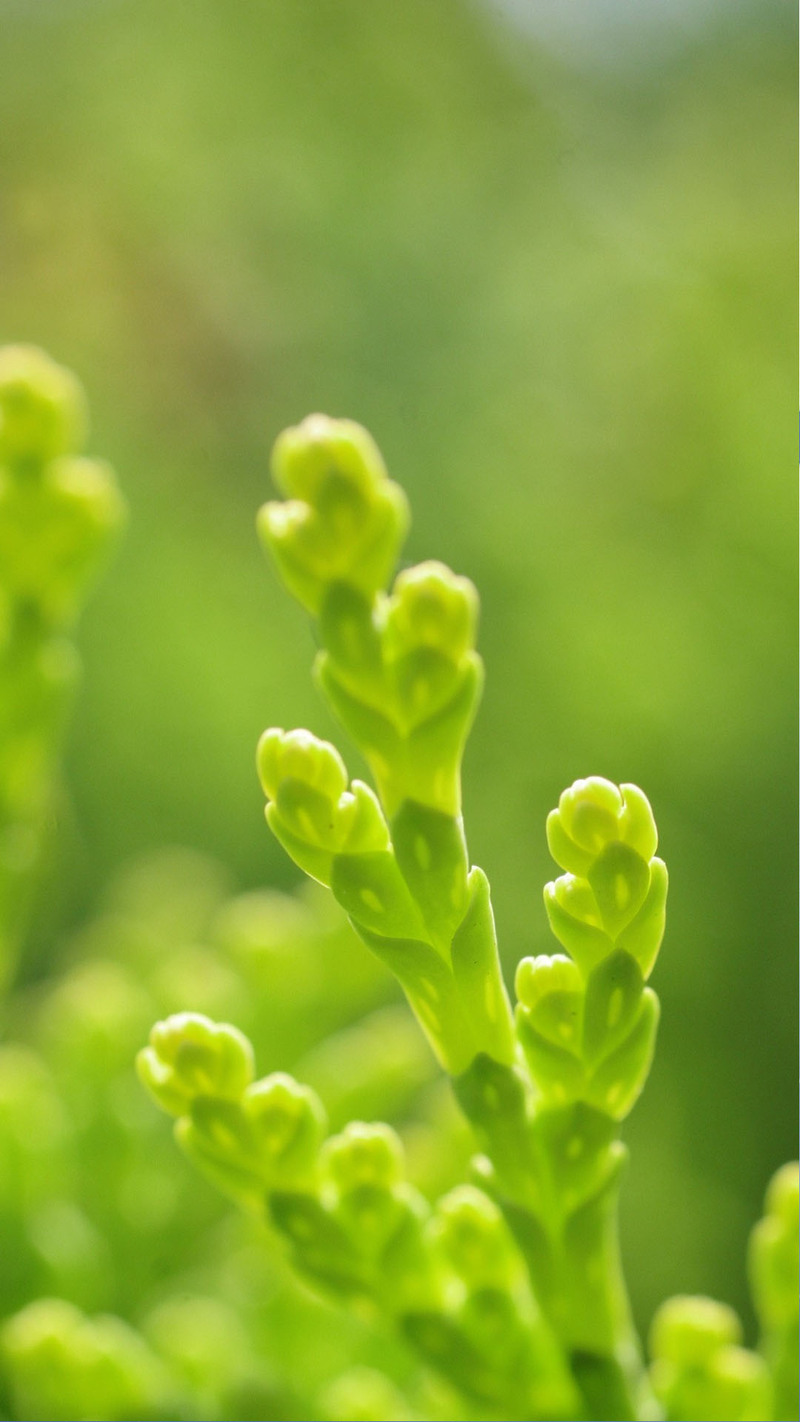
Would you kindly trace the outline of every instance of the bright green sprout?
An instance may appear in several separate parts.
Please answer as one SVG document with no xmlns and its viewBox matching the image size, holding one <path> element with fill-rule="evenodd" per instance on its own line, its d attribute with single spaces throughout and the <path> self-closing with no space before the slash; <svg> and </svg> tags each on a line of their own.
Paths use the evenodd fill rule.
<svg viewBox="0 0 800 1422">
<path fill-rule="evenodd" d="M 405 1178 L 401 1143 L 389 1126 L 355 1122 L 326 1140 L 323 1108 L 313 1092 L 280 1075 L 253 1083 L 250 1050 L 236 1030 L 187 1013 L 158 1025 L 140 1059 L 141 1078 L 176 1121 L 179 1144 L 212 1179 L 250 1209 L 263 1209 L 288 1243 L 297 1270 L 330 1294 L 371 1308 L 398 1328 L 420 1358 L 461 1394 L 465 1415 L 541 1419 L 762 1419 L 796 1416 L 797 1174 L 788 1166 L 770 1190 L 767 1217 L 753 1234 L 752 1273 L 764 1338 L 759 1355 L 742 1348 L 736 1316 L 710 1300 L 676 1299 L 665 1305 L 652 1328 L 653 1369 L 645 1367 L 627 1299 L 617 1240 L 617 1195 L 626 1153 L 618 1132 L 646 1083 L 655 1045 L 660 1005 L 647 983 L 664 936 L 667 877 L 651 807 L 642 790 L 596 777 L 575 781 L 546 820 L 548 844 L 562 875 L 544 888 L 546 914 L 562 952 L 525 958 L 518 964 L 514 1013 L 502 978 L 487 875 L 470 863 L 461 811 L 461 759 L 480 695 L 483 666 L 475 649 L 478 601 L 473 584 L 433 561 L 393 575 L 409 522 L 405 496 L 389 478 L 371 437 L 354 423 L 315 415 L 279 437 L 272 462 L 275 482 L 288 499 L 262 508 L 258 528 L 286 586 L 312 616 L 319 645 L 315 669 L 320 688 L 371 769 L 376 789 L 349 777 L 339 750 L 305 730 L 267 730 L 258 745 L 258 766 L 270 828 L 298 867 L 330 890 L 364 943 L 398 979 L 479 1142 L 472 1179 L 431 1207 Z M 412 1415 L 403 1398 L 356 1369 L 328 1399 L 332 1416 L 351 1400 L 353 1416 Z"/>
</svg>

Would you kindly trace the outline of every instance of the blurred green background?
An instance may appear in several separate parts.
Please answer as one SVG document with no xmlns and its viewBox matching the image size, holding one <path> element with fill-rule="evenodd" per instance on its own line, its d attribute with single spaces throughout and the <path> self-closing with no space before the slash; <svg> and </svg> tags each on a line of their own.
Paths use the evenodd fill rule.
<svg viewBox="0 0 800 1422">
<path fill-rule="evenodd" d="M 255 739 L 267 723 L 335 730 L 310 684 L 311 634 L 264 561 L 254 537 L 254 510 L 269 493 L 267 449 L 280 428 L 314 409 L 357 417 L 373 431 L 415 510 L 408 559 L 441 557 L 480 586 L 488 686 L 465 766 L 465 803 L 472 856 L 491 874 L 505 963 L 549 946 L 540 888 L 550 875 L 543 821 L 564 785 L 589 772 L 643 784 L 654 804 L 672 877 L 670 929 L 655 980 L 664 1004 L 660 1048 L 649 1087 L 626 1132 L 633 1158 L 623 1195 L 625 1256 L 640 1325 L 668 1292 L 710 1291 L 746 1310 L 743 1251 L 769 1172 L 796 1151 L 796 826 L 794 398 L 795 21 L 786 0 L 730 1 L 653 31 L 623 9 L 621 30 L 601 26 L 604 5 L 571 5 L 572 40 L 552 5 L 393 0 L 7 0 L 1 4 L 2 338 L 38 342 L 84 378 L 94 415 L 91 451 L 113 460 L 132 509 L 126 543 L 81 626 L 85 682 L 68 754 L 72 800 L 31 953 L 37 974 L 57 963 L 60 937 L 92 909 L 109 874 L 133 854 L 167 842 L 213 852 L 243 887 L 294 883 L 294 872 L 265 830 L 253 765 Z"/>
</svg>

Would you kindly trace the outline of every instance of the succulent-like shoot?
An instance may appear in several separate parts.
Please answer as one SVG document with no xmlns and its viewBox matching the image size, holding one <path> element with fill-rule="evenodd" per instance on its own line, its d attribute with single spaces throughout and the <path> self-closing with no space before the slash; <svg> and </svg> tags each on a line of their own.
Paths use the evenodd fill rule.
<svg viewBox="0 0 800 1422">
<path fill-rule="evenodd" d="M 320 647 L 315 670 L 326 697 L 370 765 L 378 797 L 357 781 L 350 786 L 337 751 L 304 732 L 266 732 L 258 754 L 270 826 L 298 865 L 331 888 L 364 941 L 397 975 L 489 1158 L 487 1181 L 521 1240 L 544 1308 L 568 1348 L 585 1359 L 584 1374 L 602 1374 L 601 1403 L 585 1389 L 586 1403 L 616 1417 L 632 1415 L 635 1354 L 613 1236 L 613 1190 L 625 1154 L 616 1130 L 643 1086 L 652 1056 L 659 1005 L 646 985 L 663 934 L 666 879 L 650 805 L 641 791 L 597 778 L 576 782 L 548 820 L 548 842 L 565 875 L 544 894 L 553 930 L 570 955 L 524 961 L 519 968 L 516 1035 L 500 971 L 488 883 L 481 870 L 470 867 L 461 815 L 460 765 L 482 684 L 482 665 L 475 649 L 479 602 L 473 584 L 433 561 L 399 573 L 391 589 L 389 564 L 368 557 L 362 570 L 355 551 L 372 528 L 393 526 L 399 550 L 401 521 L 370 512 L 379 495 L 400 509 L 368 436 L 316 417 L 277 441 L 275 480 L 292 501 L 262 510 L 260 526 L 286 584 L 315 617 Z M 334 535 L 334 511 L 341 516 L 341 539 Z"/>
<path fill-rule="evenodd" d="M 618 787 L 597 777 L 576 782 L 563 796 L 546 824 L 551 852 L 569 872 L 545 888 L 545 901 L 552 929 L 571 957 L 560 955 L 523 960 L 517 972 L 518 1030 L 533 1076 L 545 1099 L 555 1106 L 578 1100 L 619 1121 L 627 1115 L 644 1085 L 652 1059 L 659 1011 L 657 997 L 645 984 L 663 937 L 667 874 L 662 861 L 654 857 L 658 834 L 647 798 L 633 785 Z"/>
<path fill-rule="evenodd" d="M 100 1418 L 121 1422 L 131 1418 L 152 1419 L 174 1414 L 175 1399 L 170 1396 L 165 1370 L 143 1339 L 123 1321 L 111 1316 L 88 1317 L 62 1299 L 39 1299 L 5 1322 L 0 1339 L 0 1348 L 17 1415 L 88 1422 Z"/>
<path fill-rule="evenodd" d="M 330 887 L 366 943 L 397 975 L 438 1057 L 451 1073 L 460 1074 L 483 1052 L 508 1066 L 515 1059 L 510 1011 L 500 972 L 488 886 L 479 869 L 470 870 L 461 817 L 460 763 L 483 677 L 475 647 L 478 601 L 472 583 L 434 562 L 400 573 L 390 593 L 389 582 L 407 524 L 405 497 L 388 479 L 372 439 L 356 425 L 315 416 L 279 438 L 274 457 L 275 482 L 291 497 L 287 504 L 267 504 L 258 525 L 285 581 L 317 620 L 321 649 L 316 666 L 320 683 L 333 708 L 365 756 L 375 778 L 378 796 L 359 780 L 350 784 L 336 749 L 302 731 L 267 731 L 259 746 L 258 762 L 271 828 L 300 868 Z"/>
<path fill-rule="evenodd" d="M 618 1123 L 628 1114 L 643 1087 L 652 1060 L 658 1016 L 658 1000 L 645 983 L 663 936 L 666 869 L 654 855 L 658 838 L 649 802 L 640 790 L 594 777 L 574 783 L 547 820 L 550 851 L 567 873 L 544 890 L 552 930 L 568 953 L 523 958 L 516 972 L 516 1030 L 535 1091 L 533 1111 L 509 1097 L 503 1113 L 516 1112 L 515 1136 L 528 1144 L 515 1153 L 498 1111 L 495 1121 L 484 1108 L 484 1145 L 492 1161 L 492 1189 L 515 1200 L 513 1220 L 542 1300 L 576 1360 L 575 1369 L 588 1407 L 607 1416 L 631 1416 L 647 1402 L 639 1395 L 637 1351 L 624 1291 L 614 1221 L 616 1192 L 625 1150 L 618 1139 Z M 476 1079 L 474 1100 L 482 1099 Z"/>
<path fill-rule="evenodd" d="M 800 1296 L 800 1265 L 798 1261 L 798 1203 L 800 1192 L 798 1164 L 792 1161 L 780 1168 L 773 1177 L 767 1190 L 764 1216 L 752 1231 L 749 1258 L 751 1287 L 761 1327 L 761 1347 L 771 1369 L 774 1389 L 774 1409 L 772 1415 L 778 1422 L 789 1422 L 800 1410 L 798 1391 L 798 1303 Z"/>
<path fill-rule="evenodd" d="M 463 839 L 457 823 L 443 816 L 433 821 L 409 801 L 393 826 L 394 843 L 378 799 L 370 788 L 358 780 L 351 782 L 336 748 L 305 731 L 284 732 L 275 729 L 265 732 L 259 744 L 258 763 L 270 827 L 296 863 L 312 877 L 329 886 L 366 943 L 396 973 L 439 1058 L 454 1074 L 464 1070 L 481 1050 L 506 1063 L 514 1059 L 510 1012 L 499 968 L 487 881 L 478 869 L 466 874 Z"/>
<path fill-rule="evenodd" d="M 286 501 L 265 506 L 258 527 L 285 583 L 316 621 L 318 684 L 370 767 L 376 789 L 349 777 L 338 750 L 305 731 L 267 730 L 257 752 L 269 826 L 298 866 L 332 891 L 365 944 L 396 974 L 484 1150 L 473 1165 L 480 1186 L 461 1186 L 431 1210 L 404 1178 L 400 1141 L 387 1126 L 354 1122 L 322 1144 L 321 1109 L 309 1090 L 281 1076 L 253 1084 L 231 1030 L 205 1023 L 200 1036 L 207 1052 L 195 1074 L 155 1040 L 142 1074 L 164 1106 L 178 1113 L 177 1138 L 198 1163 L 244 1203 L 265 1208 L 303 1274 L 332 1293 L 371 1303 L 396 1322 L 413 1347 L 484 1414 L 629 1421 L 658 1415 L 627 1305 L 616 1236 L 616 1196 L 626 1153 L 618 1131 L 645 1084 L 654 1049 L 659 1003 L 647 984 L 664 934 L 667 879 L 650 802 L 638 787 L 590 776 L 567 789 L 547 821 L 548 844 L 563 874 L 545 889 L 546 911 L 562 952 L 523 959 L 517 971 L 517 1013 L 513 1019 L 500 972 L 488 881 L 470 864 L 461 814 L 460 764 L 482 685 L 482 665 L 476 650 L 478 597 L 471 583 L 432 561 L 392 576 L 407 525 L 406 499 L 389 479 L 371 438 L 356 425 L 315 416 L 279 438 L 272 467 Z M 669 1419 L 766 1418 L 771 1386 L 764 1360 L 742 1348 L 736 1316 L 706 1300 L 672 1300 L 654 1324 L 652 1384 Z M 753 1242 L 753 1275 L 767 1355 L 776 1378 L 785 1375 L 790 1323 L 796 1319 L 797 1177 L 782 1174 Z M 368 1388 L 353 1401 L 353 1415 L 378 1415 Z M 796 1416 L 777 1385 L 777 1417 Z"/>
<path fill-rule="evenodd" d="M 651 1375 L 654 1390 L 664 1410 L 666 1422 L 758 1422 L 772 1415 L 770 1380 L 763 1358 L 741 1346 L 742 1329 L 737 1315 L 727 1306 L 705 1297 L 680 1296 L 670 1299 L 658 1310 L 651 1328 L 650 1349 L 653 1360 Z"/>
<path fill-rule="evenodd" d="M 643 792 L 631 784 L 618 787 L 598 776 L 575 782 L 563 795 L 547 822 L 548 845 L 555 861 L 568 872 L 545 888 L 545 903 L 553 933 L 576 961 L 585 976 L 617 947 L 635 959 L 645 980 L 650 976 L 664 933 L 667 874 L 665 864 L 655 856 L 657 833 L 651 808 Z"/>
<path fill-rule="evenodd" d="M 367 758 L 388 817 L 392 820 L 407 800 L 448 818 L 461 814 L 460 762 L 481 689 L 481 664 L 474 650 L 478 602 L 473 585 L 434 561 L 400 573 L 389 594 L 389 584 L 408 524 L 407 504 L 400 488 L 389 480 L 372 438 L 359 425 L 316 415 L 284 433 L 275 444 L 273 474 L 288 502 L 266 504 L 259 514 L 258 528 L 288 588 L 318 621 L 321 649 L 316 672 L 337 715 Z"/>
</svg>

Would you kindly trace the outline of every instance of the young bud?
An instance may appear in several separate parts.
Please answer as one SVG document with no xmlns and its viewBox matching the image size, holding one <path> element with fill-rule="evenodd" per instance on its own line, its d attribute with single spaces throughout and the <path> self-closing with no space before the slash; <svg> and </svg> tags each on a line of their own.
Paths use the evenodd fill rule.
<svg viewBox="0 0 800 1422">
<path fill-rule="evenodd" d="M 180 1144 L 197 1166 L 221 1189 L 258 1212 L 264 1204 L 264 1191 L 304 1188 L 313 1182 L 319 1148 L 326 1126 L 324 1110 L 313 1092 L 280 1072 L 247 1087 L 238 1101 L 204 1094 L 193 1101 L 188 1115 L 179 1120 L 176 1131 Z"/>
<path fill-rule="evenodd" d="M 550 813 L 547 823 L 548 842 L 552 856 L 562 868 L 584 878 L 599 854 L 609 845 L 618 841 L 629 846 L 646 862 L 652 858 L 657 846 L 657 832 L 649 803 L 641 790 L 631 784 L 618 787 L 601 777 L 591 777 L 577 781 L 561 795 L 558 808 Z"/>
<path fill-rule="evenodd" d="M 271 549 L 287 587 L 313 615 L 319 613 L 329 586 L 345 582 L 371 598 L 389 581 L 408 525 L 407 503 L 401 489 L 388 479 L 379 451 L 366 430 L 353 422 L 314 414 L 296 427 L 284 431 L 275 444 L 272 464 L 275 481 L 291 502 L 266 504 L 260 511 L 257 524 L 263 541 Z"/>
<path fill-rule="evenodd" d="M 386 611 L 384 635 L 386 659 L 393 661 L 421 648 L 431 649 L 442 654 L 455 665 L 459 665 L 466 654 L 474 649 L 479 605 L 478 596 L 473 584 L 466 578 L 454 575 L 444 564 L 430 561 L 404 571 L 397 577 Z"/>
<path fill-rule="evenodd" d="M 368 499 L 388 478 L 379 449 L 366 429 L 352 420 L 336 419 L 320 414 L 311 414 L 297 426 L 286 428 L 276 439 L 271 461 L 274 480 L 281 492 L 288 498 L 316 506 L 321 502 L 332 479 L 337 478 Z"/>
<path fill-rule="evenodd" d="M 338 751 L 328 742 L 320 741 L 305 729 L 286 732 L 272 728 L 262 735 L 258 749 L 258 769 L 264 791 L 271 803 L 266 808 L 270 827 L 293 858 L 311 876 L 330 886 L 334 856 L 338 854 L 368 854 L 387 851 L 390 838 L 378 802 L 369 787 L 356 780 L 348 791 L 347 772 Z"/>
<path fill-rule="evenodd" d="M 307 730 L 295 730 L 288 732 L 273 728 L 263 733 L 258 746 L 258 768 L 263 790 L 269 799 L 276 800 L 280 791 L 288 782 L 297 781 L 309 789 L 316 790 L 324 801 L 337 801 L 347 788 L 348 775 L 340 754 L 332 744 L 320 740 Z"/>
<path fill-rule="evenodd" d="M 252 1046 L 234 1026 L 215 1023 L 200 1014 L 186 1012 L 174 1015 L 152 1027 L 149 1045 L 138 1054 L 137 1065 L 140 1078 L 162 1108 L 177 1117 L 186 1114 L 198 1097 L 215 1097 L 236 1102 L 253 1079 L 254 1071 Z"/>
<path fill-rule="evenodd" d="M 75 377 L 35 346 L 6 346 L 0 352 L 0 461 L 13 464 L 44 463 L 57 456 L 77 451 L 83 443 L 87 418 L 84 392 Z"/>
<path fill-rule="evenodd" d="M 323 1161 L 332 1182 L 341 1195 L 366 1186 L 388 1192 L 401 1181 L 403 1170 L 403 1152 L 400 1140 L 390 1126 L 379 1123 L 369 1124 L 351 1121 L 340 1135 L 330 1138 L 323 1149 Z"/>
<path fill-rule="evenodd" d="M 430 1227 L 431 1237 L 451 1267 L 470 1291 L 485 1289 L 505 1290 L 512 1287 L 520 1272 L 520 1267 L 503 1218 L 497 1206 L 481 1191 L 470 1185 L 462 1185 L 440 1200 Z"/>
<path fill-rule="evenodd" d="M 742 1331 L 740 1322 L 734 1311 L 727 1306 L 704 1296 L 675 1296 L 661 1305 L 654 1318 L 650 1334 L 650 1352 L 654 1358 L 664 1359 L 683 1368 L 703 1366 L 720 1347 L 740 1343 Z"/>
<path fill-rule="evenodd" d="M 574 963 L 564 955 L 526 957 L 520 961 L 516 972 L 515 989 L 519 1000 L 528 1010 L 535 1010 L 540 1003 L 557 995 L 567 996 L 570 1010 L 574 1010 L 576 1006 L 572 999 L 580 998 L 583 986 L 580 975 Z M 561 1026 L 556 1029 L 559 1037 L 576 1038 L 580 1022 L 580 1012 L 575 1011 L 576 1021 L 568 1028 Z"/>
<path fill-rule="evenodd" d="M 310 1087 L 301 1085 L 287 1074 L 278 1072 L 247 1087 L 241 1101 L 243 1113 L 251 1127 L 256 1150 L 271 1186 L 284 1188 L 312 1176 L 326 1128 L 325 1111 L 317 1095 Z"/>
</svg>

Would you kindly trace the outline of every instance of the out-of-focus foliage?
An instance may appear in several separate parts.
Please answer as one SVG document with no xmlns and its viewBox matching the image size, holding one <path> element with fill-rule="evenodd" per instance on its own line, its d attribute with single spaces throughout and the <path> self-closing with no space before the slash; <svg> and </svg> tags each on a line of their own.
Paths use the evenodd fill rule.
<svg viewBox="0 0 800 1422">
<path fill-rule="evenodd" d="M 0 1308 L 4 1317 L 22 1309 L 5 1330 L 0 1374 L 22 1417 L 85 1416 L 275 1417 L 308 1415 L 318 1388 L 335 1379 L 343 1356 L 386 1365 L 381 1345 L 354 1322 L 341 1319 L 292 1283 L 278 1248 L 266 1248 L 263 1228 L 236 1219 L 180 1160 L 134 1076 L 134 1056 L 154 1017 L 181 1008 L 234 1017 L 252 1036 L 262 1062 L 290 1066 L 325 1095 L 334 1125 L 381 1110 L 405 1133 L 414 1177 L 436 1192 L 451 1185 L 464 1170 L 468 1153 L 464 1130 L 432 1085 L 436 1064 L 405 1009 L 392 1001 L 386 977 L 359 948 L 345 922 L 317 894 L 302 898 L 269 891 L 229 897 L 220 868 L 194 854 L 176 851 L 155 856 L 128 870 L 108 892 L 101 914 L 70 945 L 69 960 L 60 977 L 17 994 L 8 1005 L 14 1039 L 0 1049 Z M 125 1378 L 143 1349 L 114 1319 L 92 1334 L 74 1308 L 134 1320 L 161 1362 L 139 1379 L 140 1393 L 126 1392 Z M 115 1359 L 113 1386 L 96 1357 L 110 1350 Z"/>
<path fill-rule="evenodd" d="M 492 675 L 464 771 L 475 858 L 490 871 L 507 964 L 546 945 L 545 920 L 530 920 L 531 888 L 546 876 L 540 816 L 562 786 L 588 770 L 648 785 L 674 878 L 670 935 L 659 984 L 664 1009 L 658 1065 L 628 1136 L 634 1154 L 623 1219 L 630 1283 L 642 1326 L 665 1293 L 714 1291 L 747 1312 L 740 1260 L 766 1177 L 795 1147 L 794 515 L 785 472 L 794 456 L 794 20 L 782 0 L 734 0 L 679 50 L 623 77 L 570 73 L 466 0 L 374 5 L 367 0 L 244 0 L 239 5 L 60 2 L 2 7 L 0 258 L 5 272 L 3 338 L 36 340 L 79 371 L 92 392 L 95 440 L 121 472 L 133 514 L 127 545 L 81 634 L 87 669 L 69 769 L 75 804 L 31 949 L 31 974 L 51 973 L 55 928 L 74 922 L 129 853 L 172 840 L 215 852 L 252 888 L 288 873 L 263 828 L 251 746 L 279 699 L 282 717 L 327 734 L 331 725 L 307 686 L 307 633 L 264 578 L 251 513 L 268 493 L 265 448 L 275 431 L 313 407 L 354 414 L 373 428 L 415 505 L 410 556 L 440 554 L 482 586 L 482 647 Z M 43 1107 L 43 1129 L 58 1133 L 58 1112 Z M 652 1218 L 670 1248 L 651 1250 Z M 86 1298 L 90 1311 L 124 1303 Z M 45 1238 L 72 1240 L 66 1223 Z"/>
<path fill-rule="evenodd" d="M 34 347 L 10 345 L 0 350 L 0 982 L 7 982 L 15 965 L 14 954 L 26 922 L 31 885 L 57 797 L 57 771 L 65 718 L 79 667 L 70 635 L 89 586 L 125 513 L 112 471 L 102 463 L 82 456 L 86 421 L 85 400 L 77 378 Z"/>
</svg>

